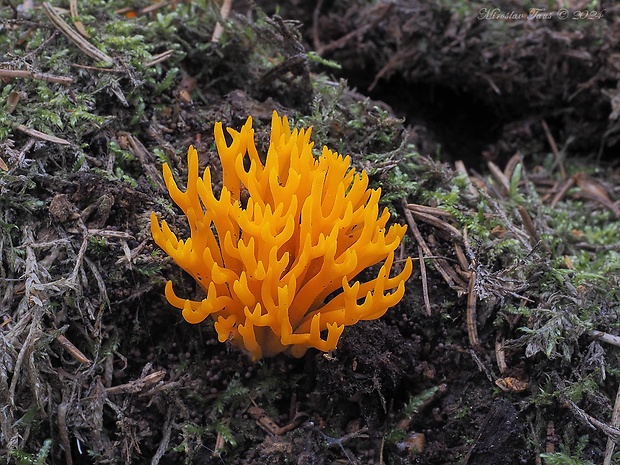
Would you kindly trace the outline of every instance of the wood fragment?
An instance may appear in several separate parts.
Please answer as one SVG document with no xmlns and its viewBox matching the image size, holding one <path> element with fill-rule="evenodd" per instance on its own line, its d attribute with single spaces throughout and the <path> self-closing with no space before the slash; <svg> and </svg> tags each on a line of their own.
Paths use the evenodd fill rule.
<svg viewBox="0 0 620 465">
<path fill-rule="evenodd" d="M 523 381 L 517 378 L 511 377 L 502 377 L 504 378 L 499 378 L 495 381 L 495 385 L 505 392 L 512 392 L 519 393 L 525 391 L 529 385 L 528 381 Z"/>
<path fill-rule="evenodd" d="M 540 244 L 542 248 L 547 254 L 551 253 L 549 246 L 546 241 L 541 239 L 531 218 L 524 206 L 519 205 L 517 209 L 522 220 L 524 226 L 530 238 L 530 244 L 534 246 Z"/>
<path fill-rule="evenodd" d="M 112 58 L 94 46 L 83 37 L 58 15 L 52 5 L 48 2 L 44 2 L 42 6 L 46 14 L 54 26 L 79 48 L 83 52 L 90 57 L 98 61 L 101 66 L 107 68 L 111 67 L 114 63 Z"/>
<path fill-rule="evenodd" d="M 518 211 L 521 218 L 526 231 L 530 237 L 530 244 L 535 245 L 540 241 L 540 237 L 527 210 L 521 205 L 518 206 Z"/>
<path fill-rule="evenodd" d="M 129 144 L 129 151 L 137 157 L 150 179 L 157 187 L 162 192 L 166 192 L 167 190 L 160 170 L 157 169 L 153 163 L 154 157 L 141 142 L 140 140 L 129 133 L 119 133 L 119 136 L 123 136 L 126 137 Z"/>
<path fill-rule="evenodd" d="M 447 217 L 448 218 L 453 218 L 452 213 L 442 209 L 434 207 L 427 206 L 416 204 L 408 204 L 407 207 L 411 210 L 415 212 L 424 213 L 430 215 Z"/>
<path fill-rule="evenodd" d="M 469 269 L 470 271 L 470 265 L 460 244 L 454 244 L 455 253 L 460 267 L 462 272 L 467 274 Z"/>
<path fill-rule="evenodd" d="M 273 435 L 278 435 L 280 431 L 280 426 L 269 416 L 265 410 L 255 405 L 248 407 L 248 413 L 255 421 L 258 426 L 266 432 Z"/>
<path fill-rule="evenodd" d="M 156 452 L 151 461 L 151 465 L 158 465 L 161 460 L 167 452 L 171 437 L 172 432 L 172 428 L 173 408 L 174 410 L 173 404 L 170 404 L 167 409 L 166 420 L 163 426 L 163 435 Z"/>
<path fill-rule="evenodd" d="M 148 6 L 144 8 L 140 11 L 141 15 L 145 15 L 159 10 L 169 5 L 171 3 L 168 1 L 164 0 L 153 4 Z"/>
<path fill-rule="evenodd" d="M 620 217 L 620 210 L 611 200 L 606 188 L 589 176 L 583 173 L 579 173 L 573 176 L 577 185 L 580 189 L 575 193 L 575 197 L 583 198 L 595 201 L 602 205 L 614 213 L 616 218 Z"/>
<path fill-rule="evenodd" d="M 464 290 L 467 288 L 467 284 L 466 280 L 470 277 L 467 273 L 464 279 L 454 266 L 450 264 L 448 260 L 442 257 L 443 258 L 438 259 L 441 263 L 444 268 L 444 271 L 449 275 L 451 279 L 454 283 L 458 283 L 460 287 Z M 438 244 L 433 234 L 429 234 L 427 237 L 427 243 L 432 247 L 438 246 Z"/>
</svg>

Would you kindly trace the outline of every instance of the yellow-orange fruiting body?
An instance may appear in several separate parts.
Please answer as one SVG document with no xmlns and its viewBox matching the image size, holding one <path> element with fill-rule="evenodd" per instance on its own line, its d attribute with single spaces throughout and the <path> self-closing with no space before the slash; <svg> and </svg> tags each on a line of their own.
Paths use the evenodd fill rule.
<svg viewBox="0 0 620 465">
<path fill-rule="evenodd" d="M 223 170 L 223 184 L 218 198 L 213 193 L 210 168 L 199 177 L 197 151 L 191 146 L 188 152 L 188 181 L 185 193 L 178 188 L 167 163 L 163 167 L 164 178 L 171 197 L 187 216 L 192 237 L 179 241 L 164 220 L 160 223 L 151 212 L 151 227 L 154 240 L 182 268 L 194 277 L 207 294 L 205 299 L 197 301 L 179 298 L 168 281 L 164 293 L 170 303 L 183 311 L 183 316 L 189 323 L 199 323 L 211 314 L 221 343 L 228 340 L 245 349 L 256 359 L 286 351 L 299 358 L 311 346 L 325 352 L 334 349 L 345 327 L 359 321 L 379 318 L 404 296 L 404 284 L 413 269 L 409 258 L 400 274 L 390 277 L 394 254 L 406 231 L 406 226 L 393 225 L 386 231 L 389 214 L 386 208 L 379 214 L 380 189 L 368 189 L 368 175 L 350 167 L 350 158 L 341 156 L 324 147 L 318 159 L 312 154 L 311 129 L 290 130 L 287 118 L 273 112 L 269 150 L 263 163 L 255 147 L 251 116 L 239 132 L 227 128 L 233 142 L 226 144 L 221 122 L 215 124 L 215 139 Z M 354 280 L 362 270 L 385 259 L 375 279 L 365 282 Z M 243 188 L 248 197 L 245 206 L 240 199 Z"/>
</svg>

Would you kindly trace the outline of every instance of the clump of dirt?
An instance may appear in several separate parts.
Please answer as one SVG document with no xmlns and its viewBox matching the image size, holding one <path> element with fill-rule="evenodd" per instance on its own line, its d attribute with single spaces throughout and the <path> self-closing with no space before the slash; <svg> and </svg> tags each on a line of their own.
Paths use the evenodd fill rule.
<svg viewBox="0 0 620 465">
<path fill-rule="evenodd" d="M 618 124 L 617 83 L 620 67 L 616 51 L 619 37 L 614 26 L 614 8 L 612 2 L 601 2 L 594 10 L 581 2 L 571 2 L 563 9 L 525 7 L 522 2 L 505 1 L 494 5 L 476 2 L 423 2 L 383 3 L 351 1 L 321 2 L 315 4 L 292 3 L 281 9 L 280 14 L 310 19 L 304 23 L 303 32 L 308 44 L 323 57 L 334 60 L 342 66 L 341 74 L 352 85 L 389 104 L 412 125 L 417 124 L 431 128 L 448 159 L 463 159 L 469 164 L 478 166 L 485 160 L 504 160 L 536 141 L 541 141 L 538 151 L 548 148 L 540 121 L 545 120 L 561 146 L 565 146 L 568 154 L 612 157 L 618 145 Z M 265 1 L 262 6 L 270 12 L 274 8 Z"/>
</svg>

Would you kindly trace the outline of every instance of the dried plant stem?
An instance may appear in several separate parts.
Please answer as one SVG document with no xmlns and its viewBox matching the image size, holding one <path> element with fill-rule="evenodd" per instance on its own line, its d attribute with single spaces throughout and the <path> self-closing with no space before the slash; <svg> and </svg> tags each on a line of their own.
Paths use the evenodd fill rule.
<svg viewBox="0 0 620 465">
<path fill-rule="evenodd" d="M 542 126 L 546 135 L 548 141 L 557 163 L 559 168 L 562 179 L 567 179 L 567 174 L 564 165 L 563 161 L 563 157 L 558 148 L 554 138 L 553 137 L 545 120 L 543 118 L 542 122 Z"/>
<path fill-rule="evenodd" d="M 220 9 L 220 13 L 222 20 L 226 20 L 229 16 L 231 11 L 232 4 L 232 0 L 224 0 Z M 218 43 L 221 36 L 224 30 L 223 25 L 218 21 L 216 24 L 212 37 L 211 42 L 214 43 Z"/>
<path fill-rule="evenodd" d="M 505 357 L 505 351 L 502 339 L 499 332 L 496 337 L 495 344 L 495 350 L 496 362 L 499 370 L 502 375 L 506 372 L 507 368 Z"/>
<path fill-rule="evenodd" d="M 469 274 L 469 278 L 467 302 L 467 310 L 466 314 L 468 335 L 470 344 L 474 347 L 480 346 L 477 330 L 477 316 L 476 314 L 477 298 L 475 291 L 476 272 L 472 270 Z"/>
<path fill-rule="evenodd" d="M 65 461 L 66 465 L 73 465 L 72 455 L 71 450 L 71 445 L 69 437 L 67 422 L 67 414 L 70 404 L 64 398 L 62 403 L 58 405 L 57 410 L 57 423 L 62 446 L 65 452 Z"/>
<path fill-rule="evenodd" d="M 51 75 L 46 73 L 39 73 L 26 70 L 0 69 L 0 77 L 21 78 L 37 80 L 68 85 L 74 82 L 74 79 L 70 77 L 60 76 Z"/>
<path fill-rule="evenodd" d="M 51 135 L 46 134 L 37 130 L 29 128 L 21 124 L 14 125 L 14 129 L 18 130 L 28 135 L 37 139 L 44 140 L 62 145 L 70 145 L 70 142 L 68 140 Z"/>
<path fill-rule="evenodd" d="M 547 242 L 541 239 L 531 218 L 531 217 L 525 208 L 521 205 L 518 206 L 518 211 L 521 218 L 526 231 L 530 237 L 530 241 L 531 245 L 535 246 L 538 244 L 540 244 L 542 248 L 546 253 L 550 254 L 551 252 Z"/>
<path fill-rule="evenodd" d="M 440 220 L 435 215 L 437 211 L 442 212 L 443 216 L 453 217 L 450 213 L 437 209 L 431 209 L 435 211 L 432 214 L 419 208 L 420 206 L 413 204 L 409 204 L 408 207 L 416 217 L 429 224 L 448 233 L 452 238 L 462 240 L 462 235 L 459 230 L 450 224 Z M 427 210 L 432 208 L 430 207 L 426 207 Z"/>
<path fill-rule="evenodd" d="M 426 314 L 426 315 L 431 317 L 432 313 L 428 291 L 428 284 L 427 277 L 426 266 L 424 258 L 424 253 L 422 247 L 418 244 L 418 251 L 422 284 L 423 296 Z"/>
<path fill-rule="evenodd" d="M 620 336 L 616 336 L 611 334 L 595 330 L 588 331 L 587 333 L 592 337 L 607 343 L 620 347 Z"/>
<path fill-rule="evenodd" d="M 593 429 L 598 429 L 605 433 L 611 441 L 617 444 L 620 444 L 620 429 L 616 427 L 603 422 L 595 418 L 587 413 L 573 402 L 573 401 L 568 398 L 564 399 L 564 403 L 571 411 L 574 414 L 584 423 Z"/>
<path fill-rule="evenodd" d="M 620 385 L 617 392 L 611 419 L 611 426 L 617 428 L 620 426 Z M 612 461 L 612 457 L 614 452 L 616 443 L 610 438 L 608 438 L 606 448 L 603 465 L 611 465 Z"/>
<path fill-rule="evenodd" d="M 92 361 L 87 358 L 72 342 L 67 339 L 64 335 L 61 334 L 56 337 L 56 341 L 78 362 L 84 364 L 92 364 Z"/>
<path fill-rule="evenodd" d="M 423 251 L 426 257 L 432 259 L 437 269 L 442 277 L 451 288 L 457 291 L 458 295 L 461 295 L 465 293 L 465 288 L 462 284 L 456 273 L 453 274 L 449 272 L 450 267 L 445 259 L 437 258 L 432 258 L 434 255 L 418 229 L 417 224 L 411 211 L 405 199 L 402 200 L 402 205 L 406 220 L 413 235 L 416 241 Z"/>
<path fill-rule="evenodd" d="M 493 162 L 489 161 L 487 165 L 491 173 L 501 187 L 501 193 L 505 196 L 509 194 L 510 190 L 510 183 L 508 179 L 502 170 Z"/>
<path fill-rule="evenodd" d="M 43 9 L 54 26 L 87 55 L 101 63 L 102 67 L 111 67 L 113 64 L 113 59 L 90 43 L 59 16 L 52 5 L 48 2 L 43 2 Z"/>
<path fill-rule="evenodd" d="M 466 176 L 468 188 L 473 197 L 476 198 L 478 197 L 478 191 L 472 182 L 468 172 L 463 161 L 458 159 L 455 163 L 455 167 L 458 172 Z"/>
<path fill-rule="evenodd" d="M 86 39 L 90 38 L 90 36 L 87 32 L 83 24 L 79 18 L 78 8 L 78 4 L 77 0 L 70 0 L 70 11 L 73 22 L 78 32 Z"/>
<path fill-rule="evenodd" d="M 151 461 L 151 465 L 158 465 L 165 454 L 168 448 L 172 433 L 173 406 L 171 403 L 168 408 L 166 416 L 166 420 L 163 429 L 163 435 L 159 445 L 156 452 Z"/>
<path fill-rule="evenodd" d="M 551 202 L 551 205 L 555 207 L 560 200 L 562 200 L 571 187 L 573 187 L 576 183 L 575 178 L 571 176 L 568 180 L 564 181 L 560 189 L 557 193 L 553 198 Z M 543 201 L 545 200 L 543 197 Z"/>
</svg>

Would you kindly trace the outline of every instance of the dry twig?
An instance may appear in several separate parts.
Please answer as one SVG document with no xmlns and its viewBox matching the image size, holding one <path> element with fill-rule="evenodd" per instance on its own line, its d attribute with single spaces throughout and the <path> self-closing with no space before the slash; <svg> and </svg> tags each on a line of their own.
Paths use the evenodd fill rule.
<svg viewBox="0 0 620 465">
<path fill-rule="evenodd" d="M 557 145 L 553 137 L 545 120 L 542 120 L 542 125 L 553 154 L 559 167 L 562 178 L 564 180 L 568 177 L 564 166 L 563 160 L 563 156 L 558 149 Z"/>
<path fill-rule="evenodd" d="M 70 0 L 70 4 L 69 4 L 71 16 L 74 25 L 77 30 L 84 38 L 89 39 L 90 37 L 83 24 L 79 18 L 78 5 L 77 0 Z"/>
<path fill-rule="evenodd" d="M 46 134 L 37 130 L 29 128 L 21 124 L 15 124 L 14 128 L 28 135 L 37 139 L 44 140 L 62 145 L 70 145 L 70 142 L 68 140 L 51 135 Z"/>
<path fill-rule="evenodd" d="M 459 296 L 465 293 L 466 286 L 454 271 L 448 264 L 447 260 L 440 258 L 435 258 L 430 248 L 418 229 L 417 224 L 411 211 L 405 199 L 402 199 L 402 205 L 406 220 L 413 235 L 416 241 L 423 251 L 426 257 L 432 260 L 442 277 L 451 288 L 457 291 Z"/>
<path fill-rule="evenodd" d="M 467 302 L 467 312 L 466 316 L 469 341 L 473 347 L 478 347 L 480 344 L 477 331 L 477 318 L 476 311 L 477 297 L 475 291 L 476 272 L 472 270 L 469 274 L 469 278 Z"/>
<path fill-rule="evenodd" d="M 425 262 L 423 248 L 418 244 L 418 251 L 422 283 L 423 297 L 427 316 L 431 316 L 432 313 L 428 291 L 428 281 Z"/>
<path fill-rule="evenodd" d="M 54 26 L 87 55 L 101 63 L 101 66 L 106 67 L 111 67 L 113 64 L 113 59 L 90 43 L 59 16 L 52 5 L 48 2 L 43 2 L 43 9 Z"/>
<path fill-rule="evenodd" d="M 62 76 L 57 76 L 46 73 L 39 73 L 31 71 L 26 70 L 22 70 L 6 69 L 0 68 L 0 77 L 21 78 L 37 80 L 68 85 L 74 82 L 74 78 Z"/>
<path fill-rule="evenodd" d="M 611 421 L 611 426 L 617 428 L 620 426 L 620 386 L 617 391 L 614 407 L 612 412 Z M 614 452 L 616 443 L 610 438 L 608 438 L 606 448 L 603 465 L 611 465 L 612 461 L 612 457 Z"/>
<path fill-rule="evenodd" d="M 564 405 L 570 409 L 572 413 L 576 415 L 580 420 L 591 428 L 600 430 L 606 434 L 610 440 L 617 444 L 620 444 L 620 428 L 610 425 L 599 420 L 587 413 L 571 400 L 565 397 L 564 401 Z"/>
<path fill-rule="evenodd" d="M 220 11 L 221 18 L 225 21 L 229 16 L 231 11 L 232 5 L 232 0 L 223 0 Z M 219 43 L 219 40 L 224 30 L 223 25 L 218 21 L 215 26 L 213 34 L 211 40 L 212 43 Z"/>
</svg>

